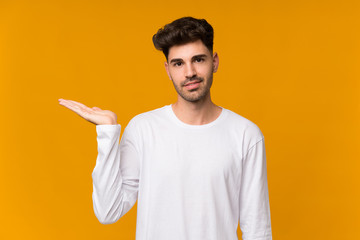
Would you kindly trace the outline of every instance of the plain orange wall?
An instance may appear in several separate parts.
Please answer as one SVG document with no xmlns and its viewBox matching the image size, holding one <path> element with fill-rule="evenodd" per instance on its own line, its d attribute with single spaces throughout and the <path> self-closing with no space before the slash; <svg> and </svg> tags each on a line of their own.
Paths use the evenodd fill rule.
<svg viewBox="0 0 360 240">
<path fill-rule="evenodd" d="M 0 100 L 1 104 L 0 181 L 0 239 L 135 239 L 136 205 L 114 225 L 101 225 L 92 210 L 92 171 L 95 165 L 97 150 L 95 126 L 58 104 L 58 97 L 79 101 L 91 107 L 96 106 L 116 112 L 123 128 L 134 115 L 172 103 L 176 100 L 175 91 L 165 72 L 163 55 L 153 48 L 151 37 L 163 25 L 177 18 L 188 15 L 207 19 L 215 29 L 215 48 L 220 58 L 219 71 L 215 75 L 212 93 L 214 102 L 251 120 L 259 126 L 265 137 L 267 155 L 268 177 L 273 235 L 276 240 L 324 239 L 331 240 L 349 240 L 360 239 L 359 149 L 360 91 L 360 1 L 217 1 L 109 1 L 79 0 L 49 1 L 0 1 Z"/>
</svg>

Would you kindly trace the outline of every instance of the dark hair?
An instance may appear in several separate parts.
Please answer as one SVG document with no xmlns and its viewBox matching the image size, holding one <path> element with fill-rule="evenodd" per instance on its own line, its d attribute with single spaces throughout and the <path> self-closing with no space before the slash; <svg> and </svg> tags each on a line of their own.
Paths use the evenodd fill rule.
<svg viewBox="0 0 360 240">
<path fill-rule="evenodd" d="M 164 28 L 159 29 L 157 33 L 152 36 L 153 43 L 156 49 L 163 51 L 164 54 L 167 60 L 169 51 L 172 46 L 177 45 L 184 44 L 195 41 L 200 39 L 209 50 L 212 54 L 213 48 L 213 42 L 214 34 L 212 26 L 204 19 L 198 19 L 191 17 L 183 17 L 165 25 Z"/>
</svg>

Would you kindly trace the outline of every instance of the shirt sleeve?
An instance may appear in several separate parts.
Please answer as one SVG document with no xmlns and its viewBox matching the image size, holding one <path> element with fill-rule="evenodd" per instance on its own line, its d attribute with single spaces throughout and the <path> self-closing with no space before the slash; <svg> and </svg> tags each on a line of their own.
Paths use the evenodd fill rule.
<svg viewBox="0 0 360 240">
<path fill-rule="evenodd" d="M 121 125 L 96 125 L 98 149 L 98 154 L 95 167 L 92 173 L 93 185 L 93 206 L 95 214 L 99 221 L 103 224 L 107 224 L 114 223 L 131 209 L 137 200 L 139 181 L 139 155 L 135 143 L 135 139 L 131 130 L 127 127 L 124 132 L 119 145 Z"/>
<path fill-rule="evenodd" d="M 270 212 L 269 197 L 268 191 L 267 174 L 266 159 L 264 137 L 249 149 L 243 160 L 242 171 L 242 177 L 239 201 L 240 217 L 240 228 L 242 232 L 242 240 L 272 240 L 272 236 Z"/>
</svg>

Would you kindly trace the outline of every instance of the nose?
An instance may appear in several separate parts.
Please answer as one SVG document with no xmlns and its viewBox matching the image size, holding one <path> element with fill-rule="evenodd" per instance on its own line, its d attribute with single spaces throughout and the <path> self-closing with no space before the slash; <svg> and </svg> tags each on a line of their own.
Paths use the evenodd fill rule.
<svg viewBox="0 0 360 240">
<path fill-rule="evenodd" d="M 186 70 L 185 74 L 186 78 L 191 78 L 195 76 L 196 76 L 196 70 L 192 63 L 188 64 L 187 64 L 186 68 L 185 72 Z"/>
</svg>

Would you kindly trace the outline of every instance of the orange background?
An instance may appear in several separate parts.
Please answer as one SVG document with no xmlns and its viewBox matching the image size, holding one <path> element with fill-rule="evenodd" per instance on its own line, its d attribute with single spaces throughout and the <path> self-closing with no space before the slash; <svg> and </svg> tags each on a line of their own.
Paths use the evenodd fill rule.
<svg viewBox="0 0 360 240">
<path fill-rule="evenodd" d="M 207 19 L 215 29 L 215 48 L 220 58 L 219 72 L 215 74 L 212 96 L 215 103 L 236 112 L 257 124 L 264 134 L 266 143 L 269 189 L 273 236 L 277 240 L 320 239 L 335 240 L 360 239 L 360 180 L 358 176 L 360 163 L 360 91 L 360 1 L 193 1 L 100 1 L 88 0 L 30 1 L 2 0 L 0 4 L 0 98 L 1 105 L 0 182 L 0 239 L 135 239 L 136 205 L 114 225 L 102 225 L 97 221 L 92 208 L 92 171 L 95 165 L 97 150 L 95 126 L 58 104 L 58 98 L 77 100 L 91 107 L 95 106 L 115 111 L 123 128 L 134 115 L 172 103 L 176 100 L 176 93 L 163 68 L 164 56 L 153 48 L 151 37 L 163 25 L 177 18 L 188 15 Z"/>
</svg>

